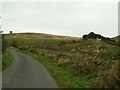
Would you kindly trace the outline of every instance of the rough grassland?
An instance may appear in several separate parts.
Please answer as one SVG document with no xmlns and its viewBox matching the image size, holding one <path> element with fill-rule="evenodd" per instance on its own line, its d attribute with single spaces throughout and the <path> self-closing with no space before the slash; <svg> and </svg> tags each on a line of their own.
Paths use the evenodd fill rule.
<svg viewBox="0 0 120 90">
<path fill-rule="evenodd" d="M 47 36 L 43 35 L 41 38 L 41 35 L 37 34 L 18 34 L 14 35 L 9 35 L 5 37 L 11 40 L 8 41 L 14 42 L 13 41 L 14 39 L 15 46 L 21 51 L 26 53 L 26 52 L 30 54 L 40 61 L 48 70 L 51 74 L 57 81 L 60 87 L 65 87 L 70 88 L 68 87 L 84 88 L 118 88 L 120 84 L 118 74 L 118 51 L 119 47 L 101 41 L 95 40 L 91 40 L 85 41 L 81 39 L 76 38 L 72 38 L 68 37 L 63 39 L 63 37 L 51 36 Z"/>
</svg>

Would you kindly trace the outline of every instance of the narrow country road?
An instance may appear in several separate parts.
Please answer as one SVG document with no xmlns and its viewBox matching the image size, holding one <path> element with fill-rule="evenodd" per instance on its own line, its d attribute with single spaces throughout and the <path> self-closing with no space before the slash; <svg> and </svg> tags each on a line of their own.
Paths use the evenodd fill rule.
<svg viewBox="0 0 120 90">
<path fill-rule="evenodd" d="M 36 60 L 32 57 L 28 55 L 16 52 L 14 49 L 12 52 L 14 54 L 15 58 L 15 59 L 11 65 L 4 71 L 3 72 L 3 81 L 2 79 L 3 83 L 3 88 L 56 88 L 58 87 L 56 83 L 53 79 L 49 74 L 45 68 Z"/>
</svg>

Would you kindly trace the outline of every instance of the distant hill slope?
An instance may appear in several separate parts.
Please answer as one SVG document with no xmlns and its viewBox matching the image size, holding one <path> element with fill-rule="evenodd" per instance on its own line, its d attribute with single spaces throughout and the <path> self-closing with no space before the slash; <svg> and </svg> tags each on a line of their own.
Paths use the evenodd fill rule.
<svg viewBox="0 0 120 90">
<path fill-rule="evenodd" d="M 31 45 L 29 46 L 34 45 L 39 45 L 37 46 L 42 45 L 46 45 L 51 44 L 49 45 L 57 44 L 61 45 L 62 44 L 67 42 L 67 43 L 80 41 L 82 39 L 78 37 L 65 36 L 55 35 L 50 34 L 36 33 L 14 33 L 12 34 L 3 34 L 3 37 L 7 39 L 6 40 L 10 43 L 14 42 L 15 44 L 15 42 L 19 45 L 17 46 L 26 45 Z"/>
<path fill-rule="evenodd" d="M 17 37 L 19 36 L 25 38 L 30 37 L 28 38 L 32 37 L 30 38 L 35 38 L 48 39 L 59 39 L 72 40 L 79 40 L 81 38 L 79 37 L 65 36 L 55 35 L 51 34 L 39 33 L 13 33 L 12 36 L 14 37 L 18 36 Z M 11 34 L 6 34 L 9 35 Z"/>
<path fill-rule="evenodd" d="M 120 42 L 120 35 L 117 36 L 110 39 L 112 39 L 116 41 L 116 42 Z"/>
</svg>

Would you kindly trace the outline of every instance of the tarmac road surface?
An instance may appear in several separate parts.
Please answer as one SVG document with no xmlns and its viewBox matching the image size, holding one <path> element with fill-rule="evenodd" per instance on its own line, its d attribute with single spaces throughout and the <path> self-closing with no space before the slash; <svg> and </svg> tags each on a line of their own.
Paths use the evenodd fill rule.
<svg viewBox="0 0 120 90">
<path fill-rule="evenodd" d="M 2 83 L 3 81 L 2 86 L 4 88 L 58 88 L 58 86 L 55 81 L 50 75 L 46 69 L 44 68 L 42 64 L 32 57 L 28 55 L 16 52 L 16 50 L 13 50 L 12 52 L 15 57 L 15 58 L 12 63 L 7 69 L 3 71 L 2 78 L 3 76 Z"/>
</svg>

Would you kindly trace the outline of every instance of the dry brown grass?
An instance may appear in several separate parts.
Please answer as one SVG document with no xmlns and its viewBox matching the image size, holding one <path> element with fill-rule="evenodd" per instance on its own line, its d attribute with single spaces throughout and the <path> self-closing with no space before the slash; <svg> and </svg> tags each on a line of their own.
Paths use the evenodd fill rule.
<svg viewBox="0 0 120 90">
<path fill-rule="evenodd" d="M 112 65 L 111 68 L 101 71 L 98 72 L 98 76 L 97 79 L 98 77 L 101 83 L 102 87 L 107 88 L 111 88 L 109 87 L 114 88 L 118 88 L 118 83 L 119 85 L 118 80 L 119 82 L 118 71 L 118 64 L 116 63 Z"/>
<path fill-rule="evenodd" d="M 65 66 L 69 64 L 70 64 L 70 60 L 66 59 L 59 59 L 57 63 L 59 67 L 60 66 Z"/>
</svg>

